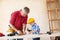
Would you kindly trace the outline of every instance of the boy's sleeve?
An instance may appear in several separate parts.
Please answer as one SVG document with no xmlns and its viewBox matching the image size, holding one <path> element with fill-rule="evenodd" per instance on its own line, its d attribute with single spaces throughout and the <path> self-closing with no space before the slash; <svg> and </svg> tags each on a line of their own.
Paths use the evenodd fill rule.
<svg viewBox="0 0 60 40">
<path fill-rule="evenodd" d="M 38 25 L 36 25 L 36 29 L 39 33 L 40 31 L 40 29 Z"/>
<path fill-rule="evenodd" d="M 23 24 L 27 24 L 27 21 L 28 17 L 26 17 L 23 23 Z"/>
</svg>

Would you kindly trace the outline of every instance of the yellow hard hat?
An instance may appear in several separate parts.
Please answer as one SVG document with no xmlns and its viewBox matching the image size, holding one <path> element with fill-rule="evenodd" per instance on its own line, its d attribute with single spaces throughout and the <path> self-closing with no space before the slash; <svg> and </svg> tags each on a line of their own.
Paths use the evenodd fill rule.
<svg viewBox="0 0 60 40">
<path fill-rule="evenodd" d="M 9 32 L 13 33 L 15 31 L 11 28 L 10 24 L 9 26 L 8 24 L 9 28 L 7 32 Z"/>
<path fill-rule="evenodd" d="M 33 18 L 29 18 L 27 23 L 29 24 L 35 21 L 35 19 Z"/>
<path fill-rule="evenodd" d="M 9 32 L 13 33 L 15 31 L 11 28 L 9 28 L 8 31 Z"/>
</svg>

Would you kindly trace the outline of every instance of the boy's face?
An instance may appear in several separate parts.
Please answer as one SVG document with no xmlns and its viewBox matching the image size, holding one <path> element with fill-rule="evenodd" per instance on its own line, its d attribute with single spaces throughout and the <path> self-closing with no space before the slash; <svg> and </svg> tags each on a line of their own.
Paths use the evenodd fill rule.
<svg viewBox="0 0 60 40">
<path fill-rule="evenodd" d="M 34 25 L 35 22 L 31 22 L 33 23 L 30 23 L 30 25 Z"/>
</svg>

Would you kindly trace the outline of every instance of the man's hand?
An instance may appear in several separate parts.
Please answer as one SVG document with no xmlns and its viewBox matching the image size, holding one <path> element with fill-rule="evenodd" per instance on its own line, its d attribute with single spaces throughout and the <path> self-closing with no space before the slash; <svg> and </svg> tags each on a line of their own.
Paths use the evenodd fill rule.
<svg viewBox="0 0 60 40">
<path fill-rule="evenodd" d="M 19 30 L 17 31 L 18 35 L 23 35 L 23 32 Z"/>
</svg>

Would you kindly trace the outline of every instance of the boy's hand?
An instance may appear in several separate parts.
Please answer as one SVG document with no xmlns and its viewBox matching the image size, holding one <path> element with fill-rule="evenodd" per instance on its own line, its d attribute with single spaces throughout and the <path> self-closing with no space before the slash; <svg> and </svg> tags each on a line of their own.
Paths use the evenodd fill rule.
<svg viewBox="0 0 60 40">
<path fill-rule="evenodd" d="M 28 33 L 31 34 L 33 32 L 31 31 Z"/>
<path fill-rule="evenodd" d="M 37 30 L 32 31 L 35 32 L 37 32 Z"/>
</svg>

